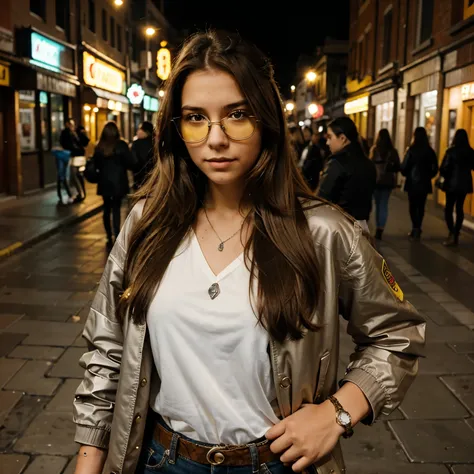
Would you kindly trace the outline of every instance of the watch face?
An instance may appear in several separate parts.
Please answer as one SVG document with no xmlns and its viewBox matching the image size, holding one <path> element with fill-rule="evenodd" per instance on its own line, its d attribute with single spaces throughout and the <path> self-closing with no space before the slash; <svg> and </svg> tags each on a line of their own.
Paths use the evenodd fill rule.
<svg viewBox="0 0 474 474">
<path fill-rule="evenodd" d="M 349 413 L 348 413 L 344 411 L 339 411 L 337 415 L 339 422 L 341 425 L 346 426 L 350 425 L 351 421 L 351 417 L 350 417 Z"/>
</svg>

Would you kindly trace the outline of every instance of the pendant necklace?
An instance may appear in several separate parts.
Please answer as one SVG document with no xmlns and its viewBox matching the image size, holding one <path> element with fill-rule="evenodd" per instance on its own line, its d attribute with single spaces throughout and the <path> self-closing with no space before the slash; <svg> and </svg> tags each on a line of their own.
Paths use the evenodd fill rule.
<svg viewBox="0 0 474 474">
<path fill-rule="evenodd" d="M 245 219 L 238 230 L 228 238 L 224 240 L 221 239 L 216 231 L 212 225 L 210 221 L 205 207 L 203 205 L 203 209 L 207 220 L 211 228 L 217 237 L 219 239 L 220 243 L 217 248 L 221 253 L 224 249 L 224 244 L 230 240 L 238 234 L 242 229 Z M 209 287 L 208 291 L 209 297 L 213 300 L 219 296 L 220 292 L 220 287 L 217 281 Z"/>
</svg>

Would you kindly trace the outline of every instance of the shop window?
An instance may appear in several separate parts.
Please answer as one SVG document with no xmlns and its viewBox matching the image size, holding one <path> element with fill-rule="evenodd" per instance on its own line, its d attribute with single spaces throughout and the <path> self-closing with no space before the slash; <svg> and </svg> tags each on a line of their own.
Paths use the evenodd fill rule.
<svg viewBox="0 0 474 474">
<path fill-rule="evenodd" d="M 95 0 L 88 0 L 88 14 L 89 26 L 89 30 L 94 33 L 96 32 L 96 9 Z"/>
<path fill-rule="evenodd" d="M 110 17 L 110 38 L 111 46 L 114 47 L 115 47 L 115 19 L 112 17 Z"/>
<path fill-rule="evenodd" d="M 107 41 L 108 37 L 107 30 L 108 25 L 107 24 L 107 13 L 105 9 L 102 9 L 102 37 L 104 41 Z"/>
<path fill-rule="evenodd" d="M 36 150 L 35 131 L 35 91 L 19 91 L 19 114 L 18 133 L 20 144 L 20 148 L 21 152 L 30 152 Z"/>
<path fill-rule="evenodd" d="M 119 52 L 122 52 L 122 29 L 121 25 L 117 25 L 117 48 Z"/>
<path fill-rule="evenodd" d="M 61 132 L 65 128 L 64 119 L 64 101 L 63 96 L 55 94 L 50 94 L 51 114 L 51 137 L 52 147 L 59 146 L 59 141 Z"/>
<path fill-rule="evenodd" d="M 387 65 L 390 61 L 391 57 L 391 46 L 392 30 L 393 18 L 392 9 L 391 9 L 384 14 L 383 32 L 383 45 L 382 64 L 383 66 Z"/>
<path fill-rule="evenodd" d="M 30 12 L 34 13 L 40 17 L 44 20 L 46 19 L 46 0 L 30 0 Z"/>
<path fill-rule="evenodd" d="M 419 0 L 418 21 L 418 36 L 417 34 L 418 45 L 422 44 L 430 39 L 432 35 L 433 22 L 434 6 L 434 0 Z"/>
<path fill-rule="evenodd" d="M 466 19 L 472 16 L 474 16 L 474 0 L 464 0 L 464 8 L 463 15 L 464 19 Z"/>
<path fill-rule="evenodd" d="M 42 150 L 47 151 L 51 149 L 50 142 L 50 123 L 48 109 L 49 100 L 47 92 L 42 91 L 39 92 L 40 112 L 41 136 Z"/>
</svg>

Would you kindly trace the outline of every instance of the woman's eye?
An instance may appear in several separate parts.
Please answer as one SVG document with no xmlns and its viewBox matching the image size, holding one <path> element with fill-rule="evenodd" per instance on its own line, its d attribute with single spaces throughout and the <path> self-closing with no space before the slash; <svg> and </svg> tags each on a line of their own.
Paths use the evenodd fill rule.
<svg viewBox="0 0 474 474">
<path fill-rule="evenodd" d="M 206 120 L 204 116 L 200 114 L 189 114 L 184 117 L 184 119 L 185 121 L 190 122 L 197 122 L 201 121 Z"/>
<path fill-rule="evenodd" d="M 249 115 L 247 111 L 241 110 L 236 110 L 229 115 L 229 119 L 230 118 L 237 120 L 240 120 L 248 117 Z"/>
</svg>

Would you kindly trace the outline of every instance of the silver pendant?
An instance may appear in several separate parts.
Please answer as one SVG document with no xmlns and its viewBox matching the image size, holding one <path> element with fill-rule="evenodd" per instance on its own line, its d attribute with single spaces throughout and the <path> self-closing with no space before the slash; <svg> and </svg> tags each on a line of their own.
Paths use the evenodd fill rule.
<svg viewBox="0 0 474 474">
<path fill-rule="evenodd" d="M 218 250 L 222 252 L 224 249 L 224 244 L 225 243 L 221 242 L 218 247 Z"/>
<path fill-rule="evenodd" d="M 214 300 L 220 293 L 220 288 L 218 283 L 215 283 L 211 285 L 208 290 L 208 293 L 211 299 Z"/>
</svg>

